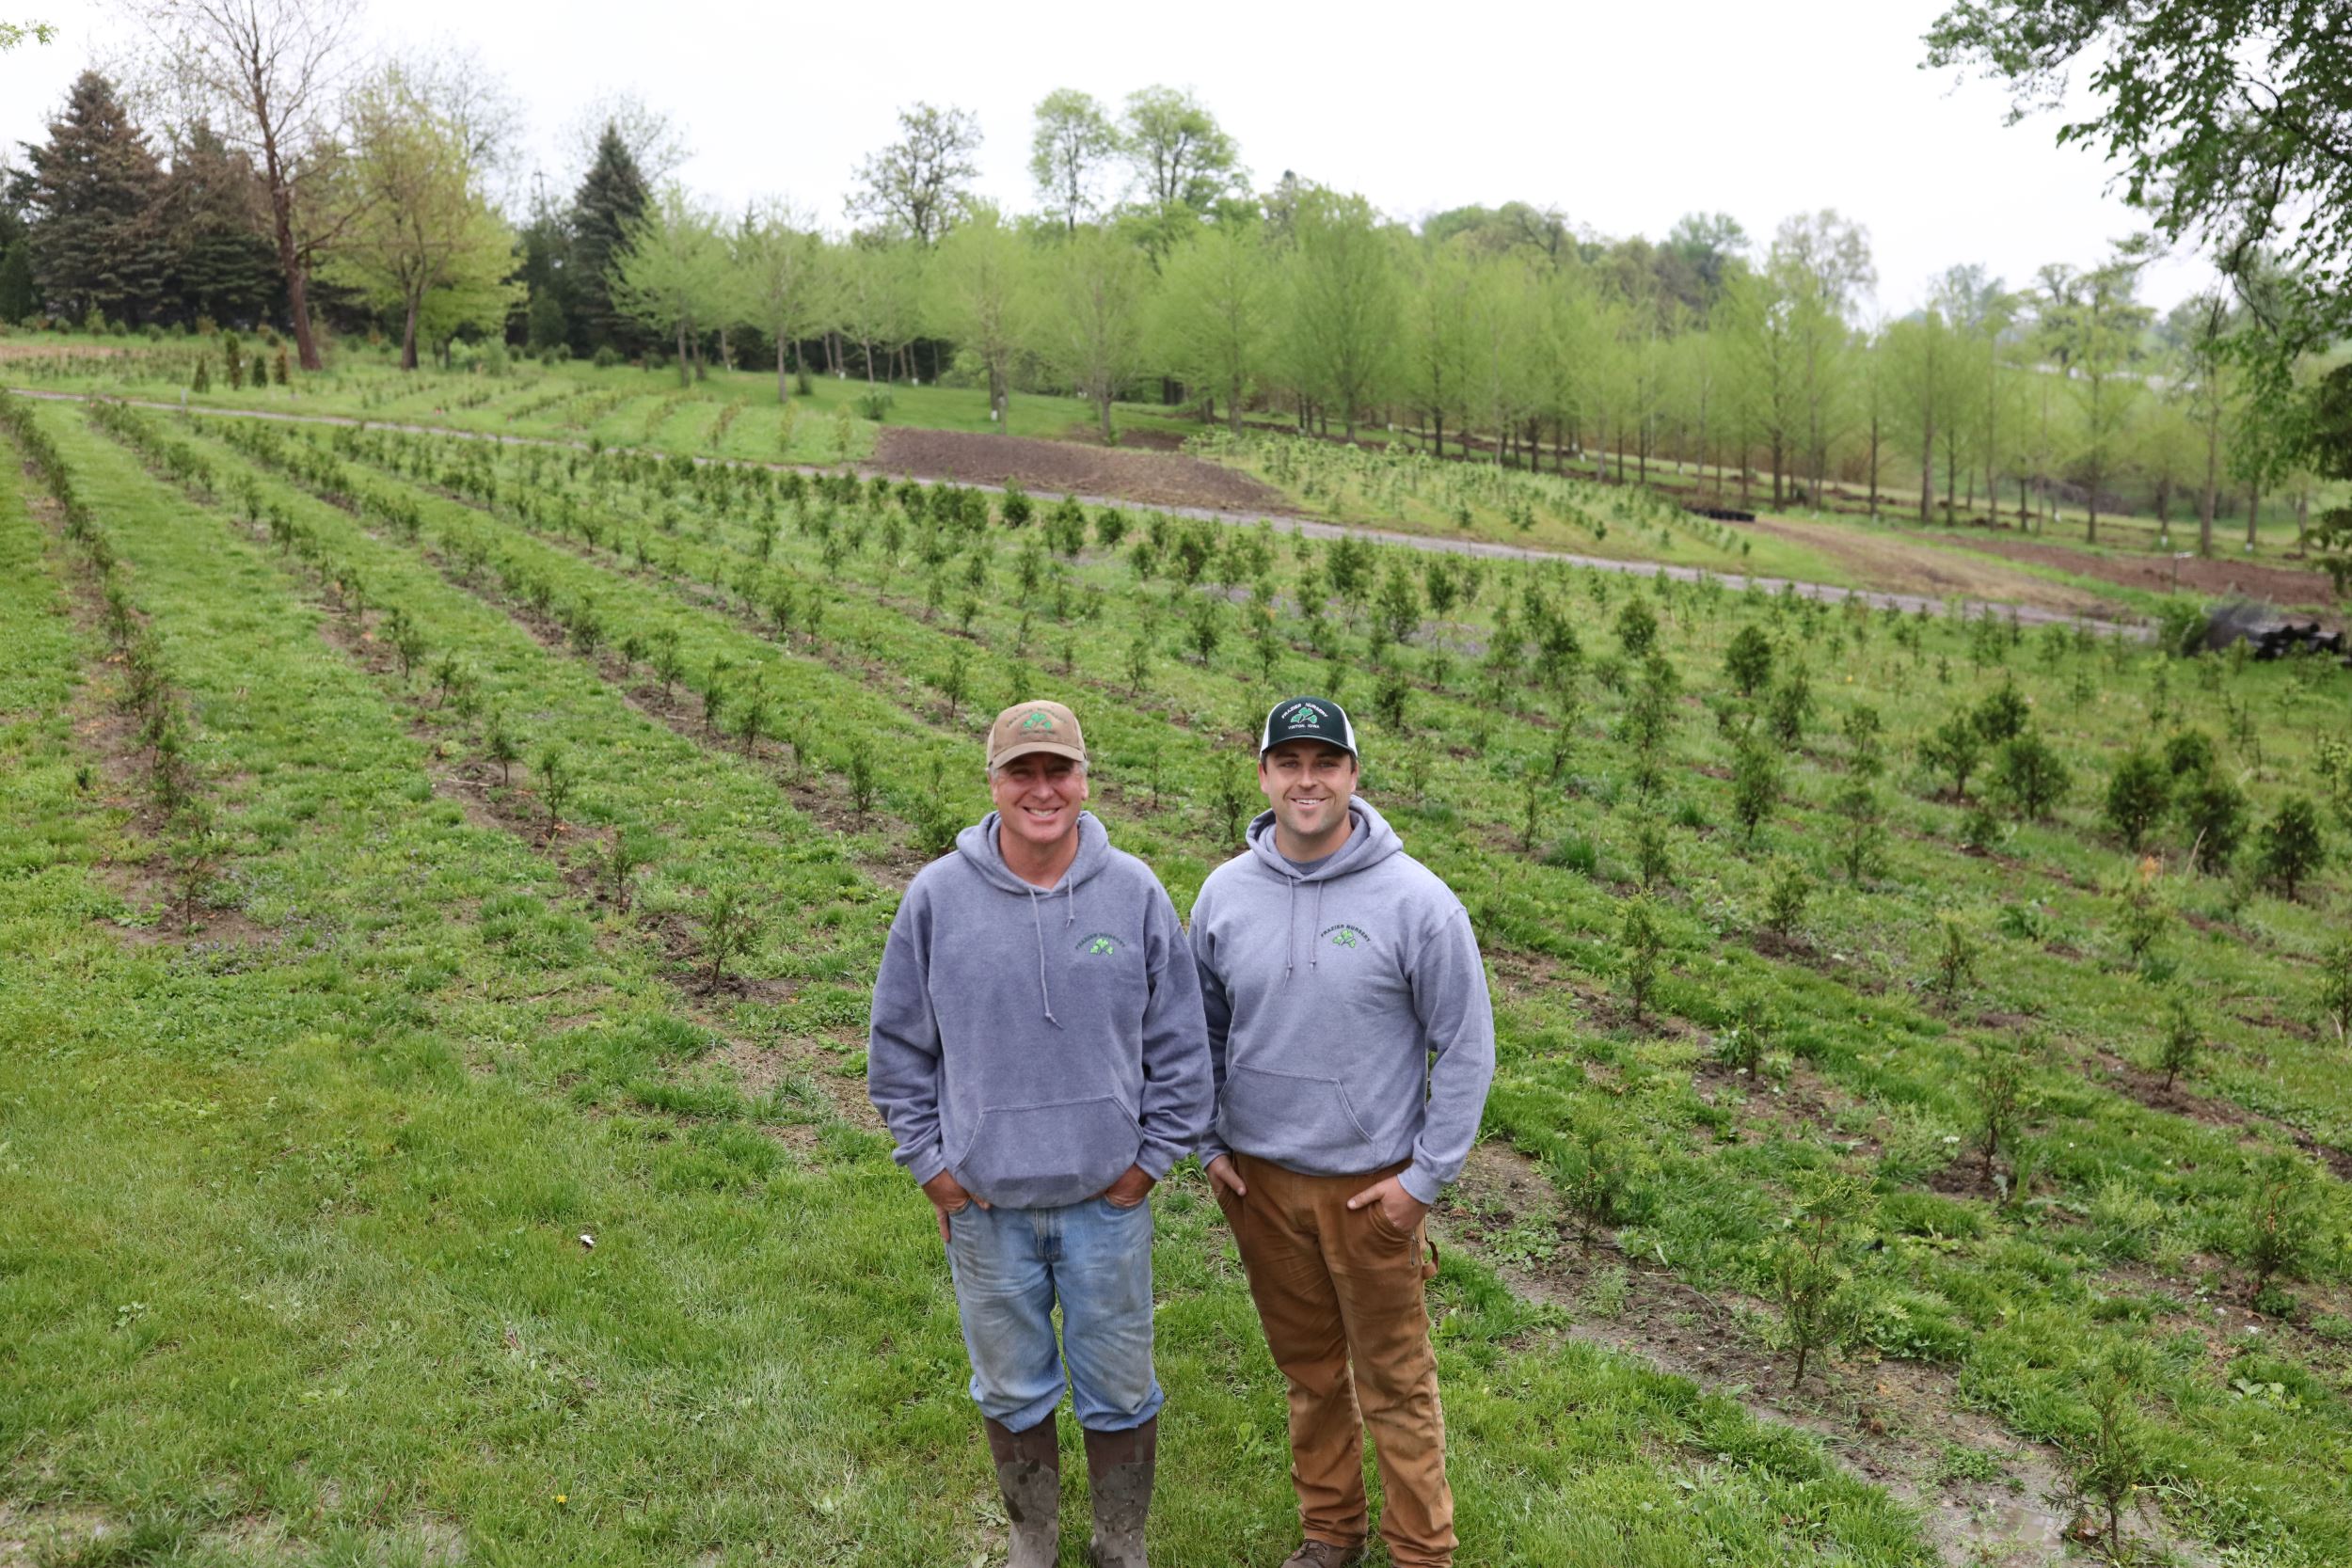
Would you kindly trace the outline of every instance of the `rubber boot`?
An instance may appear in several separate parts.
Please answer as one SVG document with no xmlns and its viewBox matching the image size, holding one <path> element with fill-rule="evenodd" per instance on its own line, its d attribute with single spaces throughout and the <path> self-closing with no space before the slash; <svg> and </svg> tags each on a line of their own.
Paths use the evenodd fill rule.
<svg viewBox="0 0 2352 1568">
<path fill-rule="evenodd" d="M 1009 1552 L 1007 1568 L 1054 1568 L 1059 1539 L 1059 1465 L 1056 1418 L 1050 1415 L 1035 1426 L 1016 1434 L 993 1419 L 984 1418 L 984 1425 L 1009 1528 Z"/>
<path fill-rule="evenodd" d="M 1093 1527 L 1089 1560 L 1094 1568 L 1148 1568 L 1145 1547 L 1146 1524 L 1154 1484 L 1156 1448 L 1156 1417 L 1134 1429 L 1112 1433 L 1085 1432 L 1084 1438 L 1089 1475 Z"/>
</svg>

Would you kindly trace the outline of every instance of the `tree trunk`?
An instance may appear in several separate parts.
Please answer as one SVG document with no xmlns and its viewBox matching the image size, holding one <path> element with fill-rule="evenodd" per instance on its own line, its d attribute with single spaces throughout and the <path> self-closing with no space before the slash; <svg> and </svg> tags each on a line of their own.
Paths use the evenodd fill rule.
<svg viewBox="0 0 2352 1568">
<path fill-rule="evenodd" d="M 1925 422 L 1922 448 L 1922 467 L 1920 479 L 1919 521 L 1923 527 L 1931 523 L 1932 489 L 1932 452 L 1935 431 L 1931 413 Z"/>
<path fill-rule="evenodd" d="M 2257 542 L 2257 530 L 2261 492 L 2258 484 L 2249 485 L 2246 540 L 2249 555 Z"/>
<path fill-rule="evenodd" d="M 780 333 L 775 341 L 775 360 L 777 391 L 780 404 L 788 402 L 787 354 L 787 344 Z"/>
<path fill-rule="evenodd" d="M 688 329 L 686 319 L 681 315 L 676 325 L 676 340 L 679 382 L 682 388 L 690 385 Z"/>
<path fill-rule="evenodd" d="M 404 372 L 415 372 L 418 368 L 417 337 L 421 298 L 413 293 L 407 301 L 405 317 L 401 367 Z"/>
<path fill-rule="evenodd" d="M 1106 388 L 1100 392 L 1096 399 L 1104 444 L 1107 447 L 1116 444 L 1112 418 L 1113 400 L 1110 391 Z"/>
<path fill-rule="evenodd" d="M 2213 533 L 2217 506 L 2217 473 L 2218 419 L 2209 419 L 2207 425 L 2208 445 L 2205 482 L 2200 515 L 2200 556 L 2211 557 L 2213 549 Z"/>
</svg>

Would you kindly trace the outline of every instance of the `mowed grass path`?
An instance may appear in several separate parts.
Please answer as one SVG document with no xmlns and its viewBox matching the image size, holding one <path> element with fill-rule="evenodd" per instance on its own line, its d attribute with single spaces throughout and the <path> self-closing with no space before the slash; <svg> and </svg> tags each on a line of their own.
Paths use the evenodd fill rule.
<svg viewBox="0 0 2352 1568">
<path fill-rule="evenodd" d="M 233 942 L 129 941 L 127 907 L 97 862 L 125 827 L 121 810 L 76 789 L 77 738 L 62 718 L 96 647 L 71 625 L 12 461 L 0 483 L 0 532 L 12 562 L 0 692 L 8 693 L 0 979 L 0 1438 L 11 1533 L 63 1560 L 94 1521 L 114 1526 L 112 1561 L 408 1560 L 458 1550 L 481 1562 L 968 1561 L 991 1528 L 989 1491 L 935 1233 L 875 1136 L 829 1114 L 822 1097 L 670 1096 L 744 1019 L 709 1016 L 660 951 L 569 887 L 533 832 L 475 821 L 432 788 L 448 736 L 397 680 L 326 639 L 308 584 L 221 510 L 192 505 L 62 408 L 46 413 L 199 715 L 199 760 L 234 848 L 228 876 L 256 937 Z M 1469 1561 L 1919 1561 L 1919 1540 L 1883 1497 L 1830 1472 L 1816 1449 L 1691 1388 L 1569 1344 L 1478 1271 L 1454 1262 L 1438 1290 Z M 1276 1385 L 1210 1206 L 1182 1181 L 1161 1200 L 1162 1373 L 1173 1390 L 1157 1548 L 1171 1562 L 1279 1556 L 1291 1537 Z M 322 507 L 306 517 L 329 555 L 470 661 L 517 721 L 625 759 L 583 782 L 581 810 L 627 811 L 626 774 L 684 804 L 757 791 L 764 776 L 633 713 L 587 672 Z M 773 798 L 748 820 L 697 819 L 677 858 L 806 854 L 837 895 L 795 926 L 778 898 L 765 970 L 858 960 L 873 932 L 816 920 L 829 909 L 886 916 L 887 892 L 849 898 L 845 853 Z"/>
</svg>

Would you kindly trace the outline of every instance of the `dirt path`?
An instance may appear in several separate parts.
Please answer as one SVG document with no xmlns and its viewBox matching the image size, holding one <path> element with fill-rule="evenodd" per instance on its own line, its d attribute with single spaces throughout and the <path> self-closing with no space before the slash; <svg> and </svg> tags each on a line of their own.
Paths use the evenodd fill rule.
<svg viewBox="0 0 2352 1568">
<path fill-rule="evenodd" d="M 2053 567 L 2125 586 L 2161 593 L 2169 591 L 2175 581 L 2197 592 L 2219 597 L 2249 597 L 2287 607 L 2342 610 L 2329 580 L 2319 572 L 2218 557 L 2174 560 L 2170 555 L 2112 556 L 2022 539 L 1990 536 L 1955 542 L 1961 548 Z"/>
<path fill-rule="evenodd" d="M 1974 600 L 2008 600 L 2059 614 L 2118 621 L 2130 619 L 2130 611 L 2090 592 L 2008 570 L 1970 556 L 1964 548 L 1859 531 L 1851 526 L 1760 517 L 1750 527 L 1819 551 L 1838 562 L 1867 586 L 1888 591 L 1929 589 L 1939 594 Z M 2064 561 L 2035 562 L 2068 567 Z"/>
<path fill-rule="evenodd" d="M 1871 608 L 1934 615 L 1946 608 L 1944 596 L 1721 573 L 1653 562 L 1623 561 L 1476 540 L 1431 537 L 1397 531 L 1323 522 L 1268 508 L 1237 509 L 1172 503 L 1159 508 L 1174 515 L 1249 526 L 1279 515 L 1287 530 L 1313 539 L 1354 537 L 1386 545 L 1488 559 L 1556 562 L 1634 577 L 1662 577 L 1685 583 L 1710 578 L 1738 593 L 1752 585 L 1768 594 L 1788 591 L 1801 597 L 1833 603 L 1858 600 Z M 588 450 L 585 442 L 339 416 L 193 406 L 159 400 L 122 400 L 132 406 L 215 417 L 253 419 L 290 423 L 366 428 L 485 441 L 512 446 Z M 2019 601 L 1962 597 L 1961 606 L 1969 616 L 2015 611 L 2018 622 L 2028 626 L 2055 624 L 2084 626 L 2096 633 L 2146 641 L 2153 631 L 2144 622 L 2061 610 Z M 48 401 L 86 402 L 83 393 L 8 388 L 14 395 Z M 1132 497 L 1080 493 L 1075 499 L 1089 506 L 1136 505 Z M 818 466 L 762 462 L 749 466 L 815 474 L 831 471 Z M 887 469 L 866 464 L 864 474 L 894 477 Z M 649 449 L 606 448 L 657 456 Z M 973 488 L 1001 491 L 1002 485 L 978 483 Z M 738 462 L 697 456 L 695 463 Z M 953 478 L 949 475 L 913 474 L 919 478 Z"/>
</svg>

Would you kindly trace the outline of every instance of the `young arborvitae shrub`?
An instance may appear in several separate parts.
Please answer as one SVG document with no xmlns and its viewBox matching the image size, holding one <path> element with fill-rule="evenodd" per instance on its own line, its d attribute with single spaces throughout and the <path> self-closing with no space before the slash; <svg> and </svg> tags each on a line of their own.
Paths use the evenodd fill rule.
<svg viewBox="0 0 2352 1568">
<path fill-rule="evenodd" d="M 1848 747 L 1850 769 L 1859 778 L 1876 778 L 1883 769 L 1883 758 L 1882 746 L 1883 721 L 1877 707 L 1860 704 L 1849 711 L 1842 724 L 1842 732 Z"/>
<path fill-rule="evenodd" d="M 1856 1242 L 1853 1232 L 1865 1220 L 1872 1204 L 1866 1180 L 1848 1171 L 1816 1171 L 1805 1175 L 1772 1257 L 1772 1291 L 1783 1314 L 1783 1334 L 1796 1359 L 1790 1388 L 1801 1386 L 1811 1355 L 1836 1343 L 1840 1300 L 1853 1278 L 1848 1259 Z"/>
<path fill-rule="evenodd" d="M 191 390 L 199 394 L 209 392 L 212 385 L 208 355 L 200 354 L 196 357 L 194 372 L 191 383 Z"/>
<path fill-rule="evenodd" d="M 1401 671 L 1391 669 L 1384 671 L 1375 689 L 1374 710 L 1391 735 L 1401 736 L 1406 733 L 1411 685 Z"/>
<path fill-rule="evenodd" d="M 1574 1115 L 1565 1136 L 1548 1157 L 1549 1171 L 1576 1226 L 1580 1246 L 1588 1252 L 1597 1233 L 1629 1218 L 1637 1183 L 1645 1171 L 1646 1161 L 1640 1146 L 1623 1136 L 1613 1119 L 1588 1110 Z"/>
<path fill-rule="evenodd" d="M 1772 645 L 1769 637 L 1757 625 L 1750 624 L 1733 636 L 1726 649 L 1724 671 L 1734 689 L 1744 699 L 1750 699 L 1770 686 L 1773 658 Z"/>
<path fill-rule="evenodd" d="M 2259 868 L 2265 881 L 2279 891 L 2290 903 L 2296 899 L 2300 885 L 2325 864 L 2328 850 L 2319 813 L 2312 801 L 2299 793 L 2287 796 L 2259 832 Z"/>
<path fill-rule="evenodd" d="M 427 643 L 423 631 L 405 610 L 395 608 L 387 617 L 389 637 L 400 663 L 404 683 L 412 678 L 415 668 L 427 652 Z"/>
<path fill-rule="evenodd" d="M 2002 685 L 1983 699 L 1972 712 L 1971 721 L 1987 745 L 1997 746 L 2024 733 L 2030 717 L 2029 704 L 2015 684 L 2013 676 L 2005 676 Z"/>
<path fill-rule="evenodd" d="M 537 764 L 540 796 L 548 810 L 551 832 L 562 828 L 565 810 L 576 787 L 576 778 L 562 746 L 551 745 L 543 751 Z"/>
<path fill-rule="evenodd" d="M 2012 1140 L 2026 1111 L 2025 1068 L 2020 1051 L 2007 1042 L 1984 1037 L 1979 1041 L 1970 1074 L 1978 1109 L 1977 1135 L 1985 1177 L 1991 1180 L 1996 1157 Z"/>
<path fill-rule="evenodd" d="M 736 705 L 734 727 L 747 755 L 755 755 L 760 742 L 770 730 L 771 708 L 764 688 L 764 677 L 755 673 L 742 698 Z"/>
<path fill-rule="evenodd" d="M 1953 796 L 1965 799 L 1968 782 L 1984 755 L 1984 742 L 1973 721 L 1966 714 L 1955 713 L 1918 742 L 1917 751 L 1921 763 L 1938 775 L 1950 778 Z"/>
<path fill-rule="evenodd" d="M 2275 1279 L 2298 1277 L 2306 1268 L 2321 1236 L 2321 1218 L 2318 1197 L 2310 1167 L 2298 1157 L 2281 1152 L 2268 1156 L 2253 1170 L 2245 1214 L 2246 1232 L 2241 1244 L 2242 1257 L 2253 1275 L 2253 1301 L 2262 1309 Z"/>
<path fill-rule="evenodd" d="M 1855 781 L 1839 792 L 1832 807 L 1846 824 L 1837 847 L 1837 859 L 1852 883 L 1858 886 L 1880 868 L 1883 847 L 1883 807 L 1876 792 L 1868 784 Z"/>
<path fill-rule="evenodd" d="M 501 786 L 511 784 L 511 767 L 521 756 L 519 744 L 505 725 L 502 712 L 494 710 L 489 720 L 485 739 L 485 751 L 490 759 L 500 767 Z"/>
<path fill-rule="evenodd" d="M 1240 844 L 1244 826 L 1248 819 L 1250 796 L 1249 776 L 1245 765 L 1236 757 L 1218 768 L 1213 803 L 1215 818 L 1221 830 L 1224 843 Z"/>
<path fill-rule="evenodd" d="M 705 989 L 714 990 L 722 984 L 726 964 L 750 953 L 756 936 L 752 910 L 741 890 L 734 884 L 723 882 L 711 888 L 696 913 L 700 950 L 707 966 Z"/>
<path fill-rule="evenodd" d="M 861 739 L 852 744 L 846 758 L 845 773 L 856 824 L 861 830 L 875 800 L 877 780 L 872 753 L 866 742 Z"/>
<path fill-rule="evenodd" d="M 1625 985 L 1637 1022 L 1642 1019 L 1661 969 L 1664 942 L 1648 898 L 1638 896 L 1628 902 L 1619 935 Z"/>
<path fill-rule="evenodd" d="M 1153 652 L 1152 639 L 1149 627 L 1138 627 L 1130 642 L 1126 653 L 1125 667 L 1130 696 L 1139 696 L 1144 683 L 1151 673 Z"/>
<path fill-rule="evenodd" d="M 2029 729 L 2000 742 L 1994 757 L 1994 791 L 2017 816 L 2037 819 L 2047 818 L 2065 799 L 2072 788 L 2072 773 L 2054 747 Z"/>
<path fill-rule="evenodd" d="M 2209 767 L 2191 775 L 2176 786 L 2175 800 L 2183 832 L 2191 840 L 2194 862 L 2201 872 L 2217 875 L 2227 871 L 2245 835 L 2248 802 L 2244 792 L 2216 768 Z"/>
<path fill-rule="evenodd" d="M 1531 763 L 1521 768 L 1520 778 L 1523 809 L 1522 853 L 1534 854 L 1542 831 L 1545 811 L 1549 802 L 1549 785 L 1541 768 Z"/>
<path fill-rule="evenodd" d="M 1717 1056 L 1725 1065 L 1753 1078 L 1761 1072 L 1770 1045 L 1772 1021 L 1768 1006 L 1759 993 L 1748 990 L 1736 1001 L 1735 1022 L 1717 1037 Z"/>
<path fill-rule="evenodd" d="M 2118 763 L 2105 796 L 2103 814 L 2107 827 L 2132 850 L 2137 853 L 2148 832 L 2163 818 L 2170 804 L 2172 774 L 2157 757 L 2137 747 Z"/>
<path fill-rule="evenodd" d="M 1671 856 L 1664 826 L 1655 819 L 1645 819 L 1637 827 L 1635 832 L 1635 852 L 1638 879 L 1645 888 L 1671 884 L 1673 880 Z"/>
<path fill-rule="evenodd" d="M 638 873 L 653 860 L 656 841 L 653 835 L 642 830 L 623 827 L 616 828 L 596 859 L 598 879 L 611 895 L 616 908 L 626 911 L 629 907 Z"/>
<path fill-rule="evenodd" d="M 1979 951 L 1978 943 L 1963 919 L 1957 912 L 1946 911 L 1938 916 L 1936 945 L 1931 988 L 1942 994 L 1947 1005 L 1956 999 L 1960 990 L 1974 975 Z"/>
<path fill-rule="evenodd" d="M 2074 1375 L 2090 1417 L 2086 1434 L 2067 1449 L 2074 1492 L 2102 1517 L 2101 1544 L 2113 1561 L 2125 1561 L 2120 1528 L 2137 1491 L 2149 1481 L 2149 1461 L 2144 1417 L 2140 1413 L 2137 1390 L 2147 1374 L 2149 1356 L 2145 1346 L 2135 1341 L 2117 1339 L 2079 1365 Z"/>
<path fill-rule="evenodd" d="M 1801 662 L 1790 669 L 1778 686 L 1774 688 L 1768 702 L 1766 719 L 1772 736 L 1786 746 L 1793 747 L 1801 743 L 1814 706 L 1807 672 Z"/>
<path fill-rule="evenodd" d="M 969 693 L 969 659 L 967 651 L 959 645 L 951 652 L 947 664 L 934 679 L 933 684 L 946 704 L 948 720 L 952 722 L 956 718 L 961 705 Z"/>
<path fill-rule="evenodd" d="M 198 914 L 228 852 L 228 842 L 218 831 L 211 812 L 200 801 L 191 800 L 176 815 L 168 853 L 172 885 L 183 932 L 194 933 L 198 928 Z"/>
<path fill-rule="evenodd" d="M 2318 999 L 2324 1020 L 2334 1026 L 2341 1044 L 2352 1037 L 2352 929 L 2347 929 L 2323 951 L 2320 960 Z M 2338 928 L 2343 929 L 2352 922 L 2343 922 Z"/>
<path fill-rule="evenodd" d="M 1656 613 L 1644 596 L 1630 594 L 1615 620 L 1615 630 L 1627 658 L 1637 664 L 1648 657 L 1657 643 L 1659 626 Z"/>
<path fill-rule="evenodd" d="M 1031 519 L 1034 512 L 1033 504 L 1018 482 L 1009 482 L 999 501 L 999 515 L 1005 526 L 1011 528 L 1025 527 Z"/>
<path fill-rule="evenodd" d="M 1812 879 L 1804 865 L 1793 858 L 1782 857 L 1774 862 L 1765 895 L 1764 923 L 1767 929 L 1783 940 L 1790 939 L 1800 927 L 1812 892 Z"/>
<path fill-rule="evenodd" d="M 2134 965 L 2146 966 L 2155 944 L 2169 927 L 2172 913 L 2159 887 L 2160 869 L 2153 858 L 2141 861 L 2116 895 L 2118 932 Z"/>
<path fill-rule="evenodd" d="M 1779 799 L 1781 779 L 1779 757 L 1756 736 L 1744 736 L 1735 752 L 1732 773 L 1733 816 L 1741 824 L 1747 842 L 1752 845 L 1760 823 L 1772 813 Z"/>
<path fill-rule="evenodd" d="M 2163 1087 L 2169 1092 L 2181 1076 L 2193 1071 L 2203 1042 L 2203 1035 L 2188 999 L 2185 995 L 2175 994 L 2169 1001 L 2165 1031 L 2159 1039 L 2155 1067 L 2165 1074 Z"/>
</svg>

